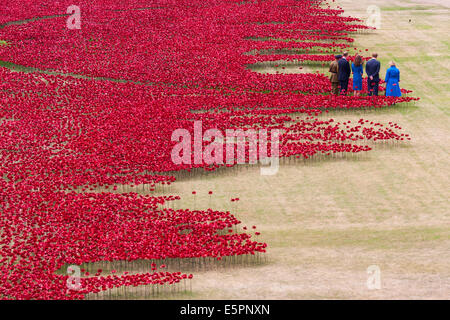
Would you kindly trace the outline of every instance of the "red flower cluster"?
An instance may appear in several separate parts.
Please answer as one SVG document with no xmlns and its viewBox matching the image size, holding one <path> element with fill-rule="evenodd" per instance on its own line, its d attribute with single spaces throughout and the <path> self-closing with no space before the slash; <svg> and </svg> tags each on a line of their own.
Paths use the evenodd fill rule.
<svg viewBox="0 0 450 320">
<path fill-rule="evenodd" d="M 367 141 L 398 141 L 410 139 L 396 123 L 385 125 L 362 119 L 356 123 L 317 119 L 317 115 L 332 109 L 354 109 L 377 108 L 417 99 L 408 97 L 396 98 L 337 97 L 329 95 L 330 83 L 323 74 L 263 75 L 247 70 L 246 65 L 262 60 L 297 59 L 322 62 L 330 60 L 329 51 L 346 49 L 351 41 L 350 32 L 366 29 L 359 20 L 341 16 L 343 11 L 320 7 L 317 0 L 296 1 L 284 0 L 245 2 L 238 0 L 153 0 L 125 0 L 114 3 L 104 0 L 79 0 L 82 13 L 82 30 L 66 29 L 65 16 L 44 19 L 17 26 L 12 21 L 63 14 L 72 1 L 63 0 L 44 5 L 35 0 L 24 11 L 20 0 L 6 0 L 2 7 L 0 39 L 7 41 L 8 46 L 0 46 L 0 59 L 25 66 L 79 75 L 73 76 L 36 73 L 14 73 L 0 67 L 0 225 L 2 232 L 0 247 L 0 299 L 82 299 L 85 295 L 123 286 L 176 283 L 193 276 L 174 272 L 157 272 L 157 265 L 152 265 L 148 273 L 103 275 L 99 269 L 93 277 L 82 277 L 80 291 L 67 290 L 67 276 L 56 273 L 66 265 L 123 261 L 208 258 L 249 255 L 265 252 L 267 244 L 251 240 L 251 234 L 232 232 L 240 222 L 229 212 L 164 208 L 165 204 L 179 200 L 179 196 L 150 196 L 157 186 L 168 186 L 176 180 L 169 172 L 192 170 L 196 167 L 214 171 L 220 164 L 174 164 L 171 159 L 173 130 L 182 128 L 192 132 L 194 121 L 202 120 L 203 129 L 280 129 L 280 156 L 309 158 L 317 154 L 356 153 L 370 150 Z M 262 55 L 260 51 L 294 49 L 306 50 L 302 55 Z M 143 192 L 125 192 L 125 185 Z M 324 54 L 308 54 L 314 50 Z"/>
</svg>

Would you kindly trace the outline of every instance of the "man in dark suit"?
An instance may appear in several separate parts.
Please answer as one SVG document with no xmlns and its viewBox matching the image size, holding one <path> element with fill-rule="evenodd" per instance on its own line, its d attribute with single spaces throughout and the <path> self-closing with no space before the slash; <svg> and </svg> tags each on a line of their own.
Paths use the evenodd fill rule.
<svg viewBox="0 0 450 320">
<path fill-rule="evenodd" d="M 339 60 L 338 65 L 338 78 L 340 85 L 340 91 L 341 95 L 346 95 L 348 89 L 348 85 L 351 72 L 350 65 L 348 61 L 347 60 L 348 56 L 348 52 L 344 52 L 343 57 Z"/>
<path fill-rule="evenodd" d="M 368 95 L 370 96 L 375 95 L 373 96 L 378 96 L 379 84 L 380 80 L 379 75 L 380 67 L 380 63 L 377 59 L 378 56 L 377 53 L 373 53 L 371 58 L 366 64 L 366 72 L 368 76 Z"/>
</svg>

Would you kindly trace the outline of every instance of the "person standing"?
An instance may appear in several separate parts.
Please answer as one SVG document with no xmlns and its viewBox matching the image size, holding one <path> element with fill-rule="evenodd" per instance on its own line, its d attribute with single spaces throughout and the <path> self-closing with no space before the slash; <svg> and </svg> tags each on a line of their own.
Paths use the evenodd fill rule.
<svg viewBox="0 0 450 320">
<path fill-rule="evenodd" d="M 331 74 L 330 79 L 332 90 L 332 94 L 337 95 L 339 94 L 339 88 L 338 71 L 339 69 L 338 62 L 342 57 L 342 55 L 335 55 L 335 61 L 333 61 L 330 65 L 329 71 Z"/>
<path fill-rule="evenodd" d="M 379 84 L 380 80 L 379 75 L 380 67 L 380 63 L 377 59 L 378 55 L 377 53 L 373 53 L 371 58 L 366 64 L 366 73 L 368 76 L 368 95 L 371 96 L 378 96 Z"/>
<path fill-rule="evenodd" d="M 395 62 L 392 61 L 388 64 L 391 66 L 387 69 L 385 78 L 386 86 L 386 96 L 399 97 L 402 95 L 401 90 L 399 85 L 400 79 L 400 72 L 398 68 L 396 66 Z"/>
<path fill-rule="evenodd" d="M 350 65 L 348 61 L 347 62 L 348 56 L 348 52 L 344 52 L 343 57 L 339 60 L 338 65 L 339 70 L 338 71 L 338 78 L 340 85 L 340 91 L 341 95 L 346 95 L 348 89 L 348 85 L 351 72 Z"/>
<path fill-rule="evenodd" d="M 362 89 L 362 81 L 363 71 L 362 58 L 359 54 L 355 57 L 355 61 L 352 64 L 353 81 L 353 85 L 354 95 L 359 97 Z"/>
</svg>

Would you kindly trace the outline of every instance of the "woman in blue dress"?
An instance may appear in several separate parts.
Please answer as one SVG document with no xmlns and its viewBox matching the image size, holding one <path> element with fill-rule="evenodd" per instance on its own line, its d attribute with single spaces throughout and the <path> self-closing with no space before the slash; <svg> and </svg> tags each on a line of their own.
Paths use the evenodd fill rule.
<svg viewBox="0 0 450 320">
<path fill-rule="evenodd" d="M 399 85 L 400 79 L 400 72 L 393 61 L 392 60 L 389 64 L 390 66 L 387 70 L 385 79 L 386 85 L 386 96 L 399 97 L 401 97 L 401 90 Z"/>
<path fill-rule="evenodd" d="M 363 71 L 362 58 L 359 54 L 355 57 L 355 61 L 352 63 L 353 83 L 353 87 L 354 95 L 359 97 L 362 89 L 362 81 Z"/>
</svg>

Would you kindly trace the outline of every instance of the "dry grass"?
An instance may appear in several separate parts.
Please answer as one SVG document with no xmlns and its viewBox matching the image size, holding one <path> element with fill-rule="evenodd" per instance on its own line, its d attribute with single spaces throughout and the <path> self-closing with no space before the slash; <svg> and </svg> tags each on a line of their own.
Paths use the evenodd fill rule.
<svg viewBox="0 0 450 320">
<path fill-rule="evenodd" d="M 382 8 L 382 28 L 371 34 L 357 35 L 355 47 L 379 52 L 384 73 L 388 61 L 394 59 L 402 72 L 402 85 L 413 90 L 423 99 L 414 107 L 340 114 L 335 112 L 326 116 L 340 120 L 365 118 L 385 123 L 392 121 L 399 123 L 413 138 L 410 143 L 394 146 L 379 146 L 362 158 L 334 159 L 317 162 L 300 162 L 282 166 L 276 176 L 261 176 L 257 168 L 247 168 L 186 179 L 173 184 L 171 192 L 183 196 L 179 206 L 191 207 L 195 204 L 191 191 L 196 189 L 195 207 L 231 210 L 248 226 L 257 225 L 262 234 L 259 238 L 269 244 L 269 263 L 259 267 L 235 268 L 229 270 L 197 272 L 194 279 L 192 299 L 334 299 L 338 298 L 355 299 L 448 298 L 450 290 L 450 251 L 449 160 L 448 75 L 450 71 L 447 30 L 450 26 L 448 9 L 425 2 L 392 1 L 382 0 L 375 3 Z M 366 18 L 366 8 L 374 2 L 365 0 L 358 1 L 342 0 L 338 3 L 351 15 Z M 367 290 L 367 268 L 370 264 L 381 267 L 382 290 Z M 230 199 L 236 197 L 242 200 L 232 205 Z M 270 68 L 269 72 L 284 71 L 280 68 Z M 288 67 L 288 72 L 295 72 L 296 66 Z M 212 199 L 207 194 L 209 190 L 215 191 Z"/>
</svg>

